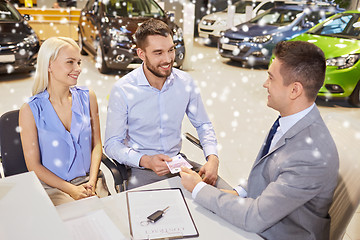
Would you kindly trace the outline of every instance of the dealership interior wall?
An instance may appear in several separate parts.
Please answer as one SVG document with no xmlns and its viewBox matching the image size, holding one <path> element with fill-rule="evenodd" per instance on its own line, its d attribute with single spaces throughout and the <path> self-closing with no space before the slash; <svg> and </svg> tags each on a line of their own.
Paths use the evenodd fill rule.
<svg viewBox="0 0 360 240">
<path fill-rule="evenodd" d="M 267 91 L 261 86 L 268 76 L 265 68 L 244 68 L 239 64 L 220 57 L 216 47 L 206 45 L 202 39 L 194 35 L 191 51 L 186 53 L 186 60 L 190 66 L 187 71 L 195 80 L 200 89 L 203 100 L 218 137 L 219 145 L 220 165 L 219 174 L 233 186 L 246 178 L 262 142 L 267 132 L 277 115 L 275 111 L 266 106 Z M 354 167 L 359 168 L 360 144 L 360 108 L 355 108 L 343 101 L 319 101 L 317 101 L 320 111 L 332 134 L 338 147 L 340 158 L 349 158 L 354 160 Z M 86 85 L 90 88 L 95 90 L 99 104 L 102 136 L 103 140 L 105 127 L 107 107 L 107 98 L 114 83 L 126 73 L 112 72 L 108 74 L 100 74 L 96 68 L 93 58 L 89 56 L 83 56 L 82 72 L 78 85 Z M 33 72 L 29 73 L 19 73 L 8 75 L 0 75 L 0 94 L 2 98 L 0 105 L 0 114 L 20 107 L 31 94 Z M 78 0 L 76 9 L 58 10 L 69 20 L 60 22 L 62 18 L 55 20 L 57 28 L 45 26 L 43 23 L 34 21 L 34 28 L 42 40 L 54 35 L 62 35 L 71 37 L 77 41 L 77 20 L 75 16 L 86 3 L 86 0 Z M 182 26 L 182 6 L 185 1 L 168 0 L 159 2 L 165 10 L 174 12 L 177 23 Z M 360 239 L 360 209 L 359 207 L 349 226 L 344 239 L 349 240 Z M 197 149 L 190 143 L 183 140 L 183 150 L 191 160 L 203 163 L 203 156 L 201 151 Z M 51 10 L 55 0 L 37 0 L 38 11 Z M 189 132 L 196 136 L 196 132 L 185 116 L 183 127 L 183 132 Z M 349 9 L 360 9 L 360 0 L 352 0 Z M 22 9 L 22 14 L 28 11 L 31 16 L 32 9 Z M 195 9 L 195 15 L 200 16 L 199 9 L 197 5 Z M 194 1 L 196 5 L 203 4 L 204 1 Z"/>
</svg>

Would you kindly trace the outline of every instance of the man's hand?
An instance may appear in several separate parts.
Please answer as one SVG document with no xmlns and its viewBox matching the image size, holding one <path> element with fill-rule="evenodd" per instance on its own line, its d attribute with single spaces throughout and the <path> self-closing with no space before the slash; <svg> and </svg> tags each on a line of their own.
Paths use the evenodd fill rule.
<svg viewBox="0 0 360 240">
<path fill-rule="evenodd" d="M 217 176 L 218 172 L 219 161 L 217 156 L 215 155 L 209 155 L 208 158 L 207 162 L 202 166 L 199 172 L 199 175 L 202 176 L 204 175 L 203 180 L 206 183 L 211 185 L 215 185 L 218 175 Z"/>
<path fill-rule="evenodd" d="M 156 154 L 158 155 L 150 155 L 152 156 L 147 155 L 143 155 L 140 160 L 140 166 L 153 170 L 158 176 L 162 176 L 167 174 L 171 172 L 170 171 L 165 162 L 169 162 L 173 160 L 169 157 L 169 156 L 161 154 Z"/>
<path fill-rule="evenodd" d="M 181 167 L 181 173 L 180 171 L 181 181 L 182 185 L 189 191 L 192 192 L 195 187 L 198 183 L 202 181 L 202 180 L 198 173 L 195 172 L 185 167 Z"/>
</svg>

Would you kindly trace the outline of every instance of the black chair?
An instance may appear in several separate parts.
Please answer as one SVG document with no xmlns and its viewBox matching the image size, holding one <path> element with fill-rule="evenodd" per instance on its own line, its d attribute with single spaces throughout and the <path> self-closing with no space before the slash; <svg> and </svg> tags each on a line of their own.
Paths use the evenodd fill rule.
<svg viewBox="0 0 360 240">
<path fill-rule="evenodd" d="M 109 158 L 103 153 L 101 161 L 107 168 L 109 168 L 113 176 L 114 180 L 115 189 L 117 193 L 128 190 L 127 189 L 128 173 L 128 168 L 124 165 L 117 162 Z"/>
<path fill-rule="evenodd" d="M 20 136 L 18 123 L 19 119 L 19 110 L 15 110 L 4 113 L 1 117 L 0 120 L 0 136 L 1 158 L 5 177 L 26 172 L 28 171 L 24 158 L 22 146 Z M 102 161 L 105 165 L 111 172 L 114 179 L 114 185 L 116 192 L 124 191 L 125 189 L 127 178 L 127 174 L 125 166 L 109 159 L 103 153 Z"/>
</svg>

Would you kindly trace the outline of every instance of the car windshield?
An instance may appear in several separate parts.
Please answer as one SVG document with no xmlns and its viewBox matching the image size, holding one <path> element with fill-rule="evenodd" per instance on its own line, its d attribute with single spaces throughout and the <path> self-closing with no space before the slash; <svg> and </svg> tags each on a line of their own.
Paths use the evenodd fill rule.
<svg viewBox="0 0 360 240">
<path fill-rule="evenodd" d="M 261 3 L 260 1 L 239 1 L 234 4 L 235 8 L 235 13 L 244 14 L 245 14 L 246 10 L 247 5 L 248 6 L 252 6 L 253 9 Z M 229 11 L 228 10 L 227 7 L 224 11 L 225 12 Z"/>
<path fill-rule="evenodd" d="M 134 17 L 142 16 L 143 17 L 160 17 L 164 16 L 164 13 L 162 9 L 152 0 L 111 0 L 106 2 L 106 13 L 111 16 Z"/>
<path fill-rule="evenodd" d="M 253 23 L 261 25 L 261 26 L 268 25 L 282 26 L 290 24 L 293 21 L 303 12 L 299 10 L 281 9 L 271 9 L 264 13 L 259 15 L 250 21 L 250 23 Z"/>
<path fill-rule="evenodd" d="M 16 22 L 20 21 L 21 17 L 19 13 L 9 4 L 5 2 L 0 2 L 0 22 L 4 21 L 9 22 Z"/>
<path fill-rule="evenodd" d="M 336 37 L 353 38 L 360 39 L 360 13 L 357 14 L 353 13 L 348 13 L 346 14 L 341 14 L 334 17 L 325 21 L 310 31 L 308 32 L 310 33 L 318 35 L 332 36 Z"/>
</svg>

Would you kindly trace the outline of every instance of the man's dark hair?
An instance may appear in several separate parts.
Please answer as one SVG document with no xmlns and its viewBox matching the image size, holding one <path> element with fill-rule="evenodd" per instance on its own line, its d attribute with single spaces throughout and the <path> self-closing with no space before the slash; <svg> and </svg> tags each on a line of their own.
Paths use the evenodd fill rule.
<svg viewBox="0 0 360 240">
<path fill-rule="evenodd" d="M 173 34 L 171 30 L 166 23 L 163 22 L 163 21 L 152 18 L 151 18 L 139 26 L 135 33 L 135 36 L 137 47 L 144 49 L 146 45 L 146 40 L 148 36 L 153 35 L 160 35 L 166 37 L 170 35 L 173 36 Z"/>
<path fill-rule="evenodd" d="M 281 74 L 283 77 L 285 86 L 295 82 L 300 82 L 305 90 L 306 95 L 310 100 L 315 100 L 319 90 L 322 86 L 324 82 L 325 77 L 326 63 L 325 57 L 323 52 L 320 48 L 313 44 L 308 42 L 298 41 L 291 41 L 287 42 L 283 41 L 277 44 L 273 52 L 276 59 L 280 60 L 282 65 L 286 67 L 281 68 Z"/>
</svg>

